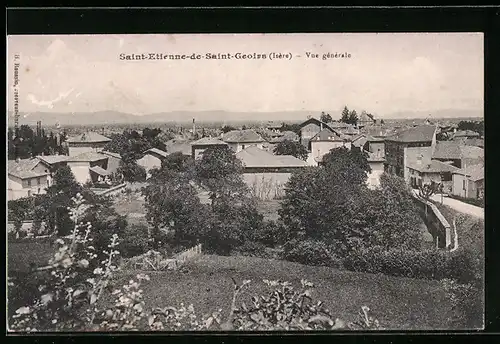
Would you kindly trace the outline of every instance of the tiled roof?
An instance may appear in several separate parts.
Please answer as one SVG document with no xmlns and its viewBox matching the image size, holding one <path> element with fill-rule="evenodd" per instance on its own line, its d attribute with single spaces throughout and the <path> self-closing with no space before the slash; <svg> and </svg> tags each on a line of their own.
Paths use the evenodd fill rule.
<svg viewBox="0 0 500 344">
<path fill-rule="evenodd" d="M 108 142 L 112 140 L 100 134 L 93 132 L 87 132 L 73 137 L 68 138 L 67 141 L 69 143 L 83 143 L 87 142 L 91 143 L 96 142 Z"/>
<path fill-rule="evenodd" d="M 205 137 L 191 143 L 191 145 L 227 145 L 227 143 L 217 138 L 209 137 Z"/>
<path fill-rule="evenodd" d="M 341 122 L 334 121 L 334 122 L 327 123 L 328 126 L 333 129 L 351 128 L 352 126 L 349 124 Z"/>
<path fill-rule="evenodd" d="M 433 158 L 438 159 L 448 159 L 452 160 L 466 158 L 478 158 L 484 156 L 484 150 L 480 147 L 464 145 L 451 141 L 438 141 L 436 144 L 436 148 L 433 155 Z"/>
<path fill-rule="evenodd" d="M 158 155 L 162 157 L 164 157 L 168 156 L 168 153 L 162 150 L 155 148 L 151 148 L 144 152 L 144 154 L 152 153 L 154 155 Z"/>
<path fill-rule="evenodd" d="M 265 141 L 258 133 L 251 129 L 248 129 L 244 130 L 236 130 L 230 131 L 223 135 L 223 141 L 230 143 L 234 143 L 257 142 L 263 142 Z"/>
<path fill-rule="evenodd" d="M 367 137 L 366 139 L 365 135 L 358 135 L 353 138 L 352 139 L 352 144 L 357 147 L 363 147 L 367 141 Z"/>
<path fill-rule="evenodd" d="M 423 162 L 420 164 L 414 162 L 410 163 L 407 164 L 408 167 L 423 173 L 432 173 L 451 172 L 455 172 L 460 169 L 456 167 L 437 160 L 432 160 L 428 163 L 424 164 Z"/>
<path fill-rule="evenodd" d="M 251 146 L 237 153 L 236 156 L 242 162 L 245 167 L 256 168 L 276 168 L 299 167 L 303 167 L 308 166 L 306 162 L 302 160 L 292 156 L 282 155 L 275 155 L 271 153 L 261 149 L 255 146 Z"/>
<path fill-rule="evenodd" d="M 410 148 L 406 148 L 406 161 L 405 159 L 406 166 L 413 165 L 418 165 L 418 161 L 420 157 L 421 160 L 421 164 L 424 165 L 429 164 L 431 163 L 432 155 L 432 147 L 414 147 Z"/>
<path fill-rule="evenodd" d="M 61 162 L 66 161 L 68 157 L 67 155 L 45 155 L 43 156 L 37 156 L 38 159 L 50 165 L 52 165 Z"/>
<path fill-rule="evenodd" d="M 113 157 L 119 159 L 121 159 L 121 155 L 118 153 L 106 151 L 101 151 L 102 154 Z"/>
<path fill-rule="evenodd" d="M 436 127 L 431 125 L 422 125 L 400 131 L 393 135 L 387 137 L 386 140 L 390 141 L 405 142 L 423 142 L 432 141 L 434 134 L 436 131 Z"/>
<path fill-rule="evenodd" d="M 462 131 L 458 131 L 453 134 L 454 139 L 455 138 L 462 137 L 480 137 L 480 134 L 471 130 L 464 130 Z"/>
<path fill-rule="evenodd" d="M 483 179 L 484 179 L 484 165 L 480 164 L 475 165 L 467 166 L 465 168 L 459 169 L 456 171 L 454 171 L 454 174 L 459 174 L 468 176 L 471 180 L 476 181 Z"/>
<path fill-rule="evenodd" d="M 40 173 L 33 171 L 33 170 L 40 161 L 40 160 L 36 158 L 30 159 L 23 159 L 18 161 L 12 160 L 8 160 L 8 174 L 21 179 L 25 179 L 34 178 L 42 176 L 48 175 L 48 173 Z"/>
<path fill-rule="evenodd" d="M 94 172 L 102 176 L 106 176 L 111 174 L 111 172 L 103 169 L 102 167 L 98 166 L 93 166 L 95 167 L 90 167 L 89 170 Z"/>
<path fill-rule="evenodd" d="M 92 152 L 86 152 L 79 154 L 75 156 L 71 156 L 66 159 L 67 162 L 92 162 L 101 160 L 108 159 L 108 156 L 105 155 L 100 153 L 91 151 Z"/>
<path fill-rule="evenodd" d="M 331 130 L 327 128 L 325 128 L 318 133 L 310 139 L 311 142 L 318 141 L 344 141 L 344 138 L 340 136 Z"/>
<path fill-rule="evenodd" d="M 394 134 L 394 129 L 386 126 L 378 125 L 372 125 L 374 126 L 369 126 L 361 128 L 361 132 L 373 137 L 378 137 L 383 138 L 390 135 Z"/>
<path fill-rule="evenodd" d="M 269 141 L 272 143 L 276 143 L 287 140 L 292 141 L 299 141 L 300 139 L 298 135 L 294 132 L 290 131 L 284 131 L 281 136 L 277 137 L 274 138 Z"/>
</svg>

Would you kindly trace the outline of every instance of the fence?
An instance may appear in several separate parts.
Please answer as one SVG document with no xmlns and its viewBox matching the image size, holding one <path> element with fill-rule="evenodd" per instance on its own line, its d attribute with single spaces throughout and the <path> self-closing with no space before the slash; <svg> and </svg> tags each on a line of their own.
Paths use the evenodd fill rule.
<svg viewBox="0 0 500 344">
<path fill-rule="evenodd" d="M 201 243 L 195 246 L 188 249 L 177 254 L 172 258 L 164 258 L 160 252 L 154 251 L 150 251 L 140 256 L 134 257 L 129 260 L 129 266 L 131 265 L 135 269 L 150 271 L 175 270 L 180 268 L 184 263 L 193 258 L 197 256 L 202 254 L 202 248 Z"/>
<path fill-rule="evenodd" d="M 419 196 L 417 194 L 413 193 L 414 200 L 420 211 L 420 215 L 421 215 L 429 231 L 433 237 L 435 241 L 438 248 L 450 248 L 451 242 L 452 241 L 451 234 L 451 226 L 438 209 L 435 205 Z"/>
<path fill-rule="evenodd" d="M 243 176 L 244 180 L 250 189 L 253 195 L 258 198 L 262 200 L 267 200 L 278 199 L 282 198 L 285 194 L 285 187 L 290 177 L 291 173 L 244 173 Z"/>
</svg>

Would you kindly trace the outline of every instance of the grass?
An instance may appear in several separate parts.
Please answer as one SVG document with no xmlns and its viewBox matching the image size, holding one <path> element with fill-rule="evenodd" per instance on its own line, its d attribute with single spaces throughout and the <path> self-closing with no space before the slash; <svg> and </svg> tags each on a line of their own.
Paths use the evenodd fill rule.
<svg viewBox="0 0 500 344">
<path fill-rule="evenodd" d="M 459 212 L 452 208 L 439 202 L 433 202 L 452 227 L 453 225 L 453 219 L 458 219 L 459 216 L 463 218 L 463 221 L 456 221 L 459 246 L 466 246 L 471 248 L 475 251 L 481 253 L 484 251 L 484 220 Z"/>
<path fill-rule="evenodd" d="M 242 301 L 248 304 L 251 296 L 264 294 L 268 289 L 261 279 L 279 279 L 292 282 L 295 287 L 299 287 L 302 278 L 312 281 L 316 286 L 313 296 L 315 300 L 323 300 L 325 304 L 337 317 L 349 321 L 355 319 L 362 305 L 369 306 L 373 314 L 386 329 L 448 329 L 452 326 L 448 316 L 451 311 L 451 304 L 439 281 L 422 280 L 361 273 L 345 272 L 330 268 L 307 266 L 290 262 L 249 257 L 227 257 L 208 255 L 200 257 L 186 265 L 188 272 L 176 271 L 149 273 L 151 280 L 143 285 L 146 307 L 150 308 L 170 306 L 178 307 L 182 301 L 185 305 L 193 304 L 199 315 L 222 309 L 224 315 L 228 315 L 233 286 L 231 277 L 240 282 L 245 278 L 253 281 L 241 295 L 238 304 Z M 137 273 L 137 271 L 124 271 L 119 280 L 125 282 Z"/>
</svg>

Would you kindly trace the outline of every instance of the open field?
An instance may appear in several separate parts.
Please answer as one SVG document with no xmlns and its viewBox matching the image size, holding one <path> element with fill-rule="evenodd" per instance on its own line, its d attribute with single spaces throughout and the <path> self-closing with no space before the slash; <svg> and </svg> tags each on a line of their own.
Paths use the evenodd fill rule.
<svg viewBox="0 0 500 344">
<path fill-rule="evenodd" d="M 438 281 L 434 281 L 392 277 L 381 275 L 345 272 L 330 268 L 309 266 L 283 261 L 246 257 L 226 257 L 207 255 L 194 260 L 187 265 L 187 272 L 176 271 L 149 273 L 151 280 L 143 285 L 146 307 L 162 307 L 169 306 L 178 307 L 182 301 L 186 305 L 193 304 L 197 313 L 202 314 L 220 309 L 227 315 L 229 310 L 233 287 L 231 277 L 240 282 L 244 279 L 252 280 L 248 289 L 242 293 L 238 303 L 244 301 L 248 304 L 251 296 L 265 293 L 268 287 L 260 281 L 264 279 L 274 280 L 279 279 L 292 282 L 295 287 L 299 287 L 301 278 L 307 279 L 315 284 L 314 299 L 324 301 L 326 306 L 340 319 L 354 320 L 361 306 L 367 305 L 385 328 L 396 329 L 446 329 L 451 327 L 449 317 L 451 310 L 450 302 Z M 119 280 L 125 282 L 139 272 L 136 271 L 123 272 Z"/>
</svg>

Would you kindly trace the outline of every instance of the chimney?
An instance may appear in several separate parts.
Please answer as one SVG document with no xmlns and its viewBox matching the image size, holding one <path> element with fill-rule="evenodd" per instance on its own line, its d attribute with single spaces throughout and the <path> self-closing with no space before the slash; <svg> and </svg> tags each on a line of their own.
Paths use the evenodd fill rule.
<svg viewBox="0 0 500 344">
<path fill-rule="evenodd" d="M 195 118 L 193 118 L 193 123 L 192 121 L 193 125 L 192 129 L 193 131 L 193 136 L 196 132 Z"/>
</svg>

